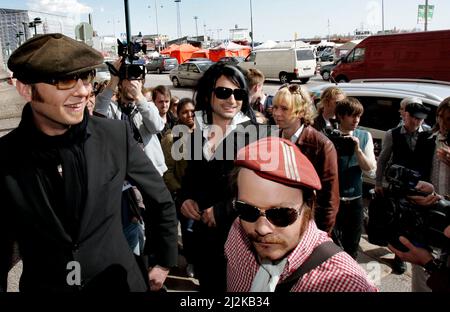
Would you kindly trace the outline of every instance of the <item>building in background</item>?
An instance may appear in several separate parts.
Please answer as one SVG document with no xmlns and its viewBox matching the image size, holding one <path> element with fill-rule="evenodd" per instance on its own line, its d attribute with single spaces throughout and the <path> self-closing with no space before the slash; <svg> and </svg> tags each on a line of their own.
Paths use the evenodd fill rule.
<svg viewBox="0 0 450 312">
<path fill-rule="evenodd" d="M 12 52 L 22 43 L 36 34 L 55 33 L 62 33 L 73 38 L 75 37 L 75 27 L 76 23 L 74 17 L 51 13 L 27 10 L 1 9 L 0 7 L 0 44 L 2 47 L 1 51 L 4 62 L 6 62 Z M 30 23 L 34 23 L 35 19 L 40 19 L 41 23 L 35 23 L 34 26 L 30 27 Z"/>
<path fill-rule="evenodd" d="M 235 25 L 235 28 L 229 30 L 230 34 L 230 38 L 229 36 L 230 41 L 237 42 L 241 44 L 246 44 L 251 41 L 251 40 L 248 28 L 238 28 L 238 25 Z"/>
</svg>

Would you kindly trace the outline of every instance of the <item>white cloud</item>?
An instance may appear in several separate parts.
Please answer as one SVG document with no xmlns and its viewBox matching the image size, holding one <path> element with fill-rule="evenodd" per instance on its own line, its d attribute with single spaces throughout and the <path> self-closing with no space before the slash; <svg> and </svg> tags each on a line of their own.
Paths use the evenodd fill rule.
<svg viewBox="0 0 450 312">
<path fill-rule="evenodd" d="M 30 10 L 46 12 L 61 13 L 69 13 L 74 15 L 91 13 L 93 10 L 92 8 L 75 0 L 29 0 L 28 3 Z"/>
</svg>

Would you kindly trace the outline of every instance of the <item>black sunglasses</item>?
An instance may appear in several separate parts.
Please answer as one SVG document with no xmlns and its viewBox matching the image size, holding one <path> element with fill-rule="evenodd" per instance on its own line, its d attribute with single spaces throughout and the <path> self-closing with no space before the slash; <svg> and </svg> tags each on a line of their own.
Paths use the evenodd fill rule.
<svg viewBox="0 0 450 312">
<path fill-rule="evenodd" d="M 91 84 L 94 79 L 96 74 L 95 70 L 85 72 L 81 73 L 72 75 L 62 78 L 52 79 L 48 81 L 45 81 L 46 83 L 51 84 L 56 86 L 58 90 L 66 90 L 71 89 L 76 86 L 77 83 L 80 78 L 85 86 L 86 85 Z"/>
<path fill-rule="evenodd" d="M 214 90 L 216 97 L 223 100 L 227 99 L 233 94 L 236 101 L 241 101 L 247 96 L 247 92 L 246 90 L 237 88 L 238 89 L 234 89 L 223 87 L 216 87 Z"/>
<path fill-rule="evenodd" d="M 233 205 L 234 209 L 238 212 L 240 218 L 245 221 L 253 223 L 257 221 L 261 216 L 265 216 L 269 222 L 278 227 L 286 227 L 294 223 L 297 219 L 299 215 L 299 210 L 292 208 L 286 208 L 282 207 L 278 208 L 272 208 L 262 211 L 259 208 L 238 200 L 234 200 Z"/>
</svg>

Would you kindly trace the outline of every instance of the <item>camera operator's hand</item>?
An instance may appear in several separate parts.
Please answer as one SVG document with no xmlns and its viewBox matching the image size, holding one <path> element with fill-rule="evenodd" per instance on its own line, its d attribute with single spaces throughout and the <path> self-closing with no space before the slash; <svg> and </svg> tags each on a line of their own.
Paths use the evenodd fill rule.
<svg viewBox="0 0 450 312">
<path fill-rule="evenodd" d="M 433 256 L 431 254 L 428 250 L 414 246 L 406 237 L 400 236 L 399 240 L 408 250 L 407 252 L 403 252 L 394 248 L 393 246 L 389 244 L 388 247 L 390 250 L 403 260 L 411 263 L 416 264 L 423 266 L 424 265 L 431 260 L 433 260 Z"/>
<path fill-rule="evenodd" d="M 434 192 L 434 186 L 430 183 L 423 181 L 419 181 L 416 186 L 415 189 L 418 191 L 429 194 L 430 195 L 423 196 L 417 195 L 419 196 L 409 196 L 407 197 L 409 201 L 413 202 L 415 204 L 422 206 L 426 206 L 431 205 L 435 203 L 441 199 L 441 197 Z"/>
<path fill-rule="evenodd" d="M 112 90 L 115 91 L 120 81 L 120 80 L 119 76 L 111 74 L 110 77 L 111 77 L 109 82 L 107 86 L 105 87 Z M 112 64 L 117 71 L 118 72 L 119 72 L 123 59 L 122 57 L 117 58 Z"/>
<path fill-rule="evenodd" d="M 137 103 L 141 101 L 147 102 L 143 94 L 142 93 L 142 81 L 140 80 L 123 80 L 122 85 L 127 91 L 128 95 Z"/>
<path fill-rule="evenodd" d="M 359 151 L 362 152 L 360 148 L 359 141 L 360 140 L 356 137 L 354 136 L 349 136 L 354 142 L 355 153 L 358 153 Z"/>
</svg>

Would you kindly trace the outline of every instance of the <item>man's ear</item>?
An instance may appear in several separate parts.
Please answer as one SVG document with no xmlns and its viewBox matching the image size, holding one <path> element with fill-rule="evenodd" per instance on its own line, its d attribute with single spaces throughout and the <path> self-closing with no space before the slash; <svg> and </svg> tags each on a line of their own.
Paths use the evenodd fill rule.
<svg viewBox="0 0 450 312">
<path fill-rule="evenodd" d="M 32 96 L 32 89 L 31 85 L 22 83 L 18 79 L 16 83 L 16 88 L 19 94 L 26 99 L 27 102 L 31 102 Z"/>
</svg>

